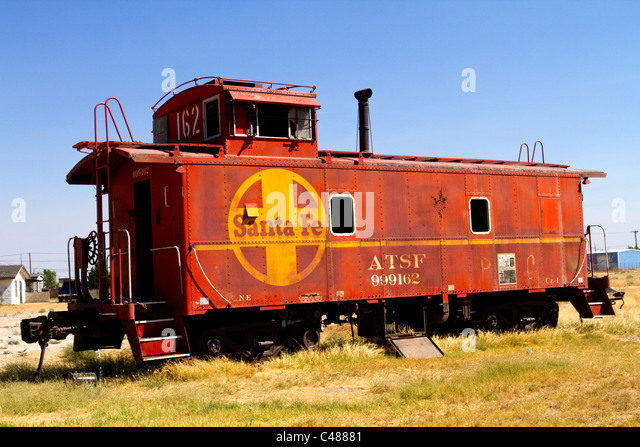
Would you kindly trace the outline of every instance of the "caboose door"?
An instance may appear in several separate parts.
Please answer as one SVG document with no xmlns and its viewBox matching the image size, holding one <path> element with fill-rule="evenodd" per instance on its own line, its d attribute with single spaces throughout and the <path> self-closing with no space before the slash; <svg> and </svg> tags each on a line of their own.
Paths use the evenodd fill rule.
<svg viewBox="0 0 640 447">
<path fill-rule="evenodd" d="M 151 195 L 150 180 L 134 183 L 134 224 L 135 228 L 134 233 L 134 249 L 136 276 L 136 281 L 134 291 L 135 295 L 138 300 L 142 301 L 154 298 L 153 269 L 153 258 L 151 250 L 152 246 L 152 218 Z"/>
</svg>

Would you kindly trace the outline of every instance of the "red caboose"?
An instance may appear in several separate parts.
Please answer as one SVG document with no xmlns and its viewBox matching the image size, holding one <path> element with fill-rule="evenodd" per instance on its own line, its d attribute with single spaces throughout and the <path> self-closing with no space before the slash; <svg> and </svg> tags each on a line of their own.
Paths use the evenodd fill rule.
<svg viewBox="0 0 640 447">
<path fill-rule="evenodd" d="M 371 154 L 368 145 L 368 89 L 355 93 L 359 103 L 360 152 L 319 151 L 317 141 L 317 102 L 313 87 L 213 78 L 173 95 L 153 113 L 154 143 L 97 141 L 81 142 L 74 147 L 88 154 L 68 173 L 68 183 L 96 185 L 98 229 L 89 238 L 74 238 L 75 268 L 80 294 L 67 311 L 23 322 L 23 339 L 33 342 L 74 334 L 76 350 L 119 347 L 125 334 L 138 361 L 205 353 L 233 352 L 252 358 L 273 355 L 292 342 L 311 348 L 317 344 L 322 322 L 353 321 L 364 337 L 396 337 L 408 328 L 423 337 L 431 327 L 463 328 L 478 325 L 503 328 L 557 324 L 558 301 L 571 301 L 583 318 L 613 313 L 607 279 L 587 276 L 588 240 L 582 219 L 582 184 L 590 177 L 604 177 L 602 172 L 578 170 L 557 164 Z M 99 300 L 94 300 L 86 289 L 87 269 L 95 261 L 100 277 Z M 106 125 L 112 117 L 108 101 L 102 104 Z"/>
</svg>

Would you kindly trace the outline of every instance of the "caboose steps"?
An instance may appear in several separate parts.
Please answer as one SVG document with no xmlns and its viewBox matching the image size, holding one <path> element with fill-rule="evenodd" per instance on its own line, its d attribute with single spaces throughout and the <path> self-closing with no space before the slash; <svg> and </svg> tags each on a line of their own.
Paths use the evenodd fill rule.
<svg viewBox="0 0 640 447">
<path fill-rule="evenodd" d="M 192 354 L 188 353 L 175 353 L 177 354 L 157 355 L 153 355 L 147 356 L 143 359 L 145 362 L 161 360 L 166 360 L 176 358 L 181 358 L 188 357 Z"/>
<path fill-rule="evenodd" d="M 624 296 L 624 292 L 617 292 L 610 287 L 609 275 L 601 277 L 588 277 L 588 289 L 584 291 L 587 300 L 594 318 L 601 318 L 609 316 L 615 316 L 615 312 L 612 305 L 619 299 L 623 300 Z"/>
<path fill-rule="evenodd" d="M 139 361 L 149 361 L 180 357 L 186 357 L 190 355 L 190 351 L 185 327 L 181 318 L 167 317 L 169 318 L 159 318 L 129 321 L 126 325 L 126 332 L 134 357 Z"/>
<path fill-rule="evenodd" d="M 424 334 L 420 334 L 416 335 L 386 337 L 389 342 L 402 357 L 407 358 L 426 358 L 441 357 L 445 355 L 442 351 L 428 335 Z"/>
<path fill-rule="evenodd" d="M 615 316 L 615 312 L 613 305 L 620 299 L 624 305 L 624 292 L 616 291 L 609 286 L 609 276 L 601 277 L 588 277 L 588 288 L 579 290 L 571 297 L 570 301 L 578 312 L 581 319 L 600 318 Z"/>
</svg>

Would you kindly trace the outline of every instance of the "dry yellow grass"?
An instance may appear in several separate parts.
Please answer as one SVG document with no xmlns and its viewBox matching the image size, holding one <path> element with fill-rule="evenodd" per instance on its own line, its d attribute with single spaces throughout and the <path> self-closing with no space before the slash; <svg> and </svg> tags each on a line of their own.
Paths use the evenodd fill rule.
<svg viewBox="0 0 640 447">
<path fill-rule="evenodd" d="M 388 354 L 382 347 L 357 340 L 353 344 L 348 326 L 333 326 L 325 332 L 320 350 L 288 353 L 269 361 L 252 364 L 221 358 L 211 360 L 193 359 L 165 363 L 157 367 L 138 367 L 127 352 L 102 353 L 100 361 L 87 354 L 70 357 L 61 365 L 47 366 L 44 381 L 37 384 L 25 380 L 36 365 L 27 363 L 9 365 L 0 376 L 0 425 L 35 426 L 277 426 L 281 427 L 382 426 L 640 426 L 640 290 L 633 284 L 640 284 L 640 272 L 624 272 L 612 275 L 612 285 L 628 294 L 616 317 L 581 322 L 572 306 L 562 306 L 558 328 L 516 333 L 478 333 L 476 349 L 468 353 L 462 349 L 464 339 L 458 336 L 436 337 L 446 357 L 431 359 L 403 359 Z M 62 379 L 69 368 L 102 373 L 97 386 L 74 386 Z"/>
</svg>

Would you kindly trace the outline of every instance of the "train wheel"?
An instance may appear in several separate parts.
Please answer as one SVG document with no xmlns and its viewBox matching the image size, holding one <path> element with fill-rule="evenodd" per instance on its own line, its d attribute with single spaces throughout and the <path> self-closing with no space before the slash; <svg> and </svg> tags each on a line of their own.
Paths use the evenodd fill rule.
<svg viewBox="0 0 640 447">
<path fill-rule="evenodd" d="M 500 330 L 508 331 L 514 329 L 517 323 L 515 317 L 513 309 L 510 307 L 501 307 L 490 307 L 485 310 L 483 318 L 484 323 L 483 325 L 486 330 L 493 331 L 502 331 Z"/>
<path fill-rule="evenodd" d="M 499 321 L 497 316 L 493 314 L 491 314 L 486 317 L 486 323 L 487 329 L 494 330 L 500 329 L 499 328 Z"/>
<path fill-rule="evenodd" d="M 318 345 L 320 341 L 320 335 L 318 331 L 314 329 L 309 329 L 304 332 L 302 336 L 302 344 L 305 348 L 310 349 L 315 349 Z"/>
<path fill-rule="evenodd" d="M 538 327 L 548 326 L 554 328 L 557 326 L 559 313 L 559 307 L 556 302 L 552 302 L 547 304 L 539 315 L 537 319 Z"/>
<path fill-rule="evenodd" d="M 197 342 L 199 354 L 209 357 L 215 357 L 223 354 L 225 349 L 225 340 L 223 335 L 218 330 L 204 330 L 199 336 Z"/>
<path fill-rule="evenodd" d="M 558 319 L 558 304 L 554 301 L 549 302 L 543 301 L 533 301 L 529 302 L 519 302 L 512 304 L 507 304 L 496 306 L 486 308 L 483 316 L 484 326 L 487 330 L 510 330 L 519 329 L 527 331 L 537 329 L 545 326 L 556 327 Z"/>
</svg>

